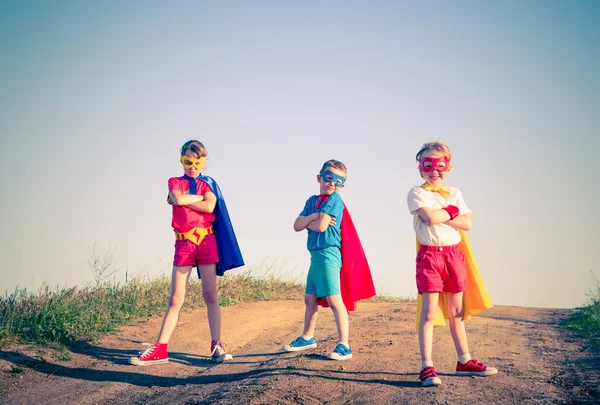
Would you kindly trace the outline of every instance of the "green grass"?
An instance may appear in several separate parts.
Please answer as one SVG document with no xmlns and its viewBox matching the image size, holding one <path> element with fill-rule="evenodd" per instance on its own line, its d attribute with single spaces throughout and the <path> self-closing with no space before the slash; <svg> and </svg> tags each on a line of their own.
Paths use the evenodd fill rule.
<svg viewBox="0 0 600 405">
<path fill-rule="evenodd" d="M 95 244 L 90 248 L 88 260 L 95 282 L 94 286 L 65 288 L 45 286 L 35 292 L 17 288 L 13 293 L 0 298 L 0 346 L 12 341 L 17 341 L 50 346 L 57 351 L 62 359 L 69 360 L 68 346 L 77 341 L 92 341 L 104 333 L 115 331 L 121 326 L 140 318 L 145 318 L 164 313 L 167 307 L 171 290 L 171 277 L 163 276 L 151 279 L 142 277 L 129 278 L 126 271 L 124 283 L 114 282 L 114 275 L 122 270 L 114 260 L 115 248 L 97 249 Z M 289 281 L 283 276 L 282 264 L 274 261 L 262 263 L 256 268 L 242 272 L 231 271 L 216 279 L 220 306 L 228 306 L 246 302 L 287 299 L 303 300 L 305 283 L 295 280 Z M 192 276 L 186 295 L 184 311 L 205 306 L 202 296 L 201 282 Z M 385 295 L 367 300 L 373 302 L 402 302 L 406 300 Z"/>
<path fill-rule="evenodd" d="M 23 367 L 18 366 L 14 364 L 12 364 L 10 374 L 11 372 L 11 377 L 16 378 L 20 375 L 25 372 L 25 368 Z"/>
<path fill-rule="evenodd" d="M 570 317 L 567 322 L 568 327 L 577 331 L 581 335 L 595 342 L 596 349 L 600 350 L 600 283 L 596 278 L 596 284 L 595 289 L 591 291 L 588 305 L 580 308 L 575 309 L 573 313 Z"/>
<path fill-rule="evenodd" d="M 164 313 L 170 296 L 170 278 L 164 276 L 152 279 L 136 279 L 123 283 L 97 281 L 96 285 L 83 288 L 52 288 L 45 286 L 35 293 L 20 288 L 0 299 L 0 342 L 16 340 L 45 345 L 67 346 L 78 340 L 92 341 L 103 333 L 114 331 L 120 326 L 128 323 L 137 318 L 146 317 Z M 263 300 L 288 299 L 303 299 L 303 286 L 296 281 L 285 281 L 281 277 L 265 275 L 255 276 L 250 272 L 236 274 L 230 273 L 218 278 L 218 290 L 221 307 L 239 303 Z M 185 310 L 204 306 L 202 295 L 201 282 L 196 280 L 191 282 L 186 295 Z"/>
</svg>

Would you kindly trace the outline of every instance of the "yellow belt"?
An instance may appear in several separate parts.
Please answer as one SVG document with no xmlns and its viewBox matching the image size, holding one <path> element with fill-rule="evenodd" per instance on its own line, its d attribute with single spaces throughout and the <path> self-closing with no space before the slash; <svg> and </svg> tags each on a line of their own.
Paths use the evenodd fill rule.
<svg viewBox="0 0 600 405">
<path fill-rule="evenodd" d="M 176 240 L 188 240 L 198 245 L 200 244 L 206 235 L 215 233 L 212 226 L 208 228 L 193 228 L 187 232 L 181 233 L 175 232 Z"/>
</svg>

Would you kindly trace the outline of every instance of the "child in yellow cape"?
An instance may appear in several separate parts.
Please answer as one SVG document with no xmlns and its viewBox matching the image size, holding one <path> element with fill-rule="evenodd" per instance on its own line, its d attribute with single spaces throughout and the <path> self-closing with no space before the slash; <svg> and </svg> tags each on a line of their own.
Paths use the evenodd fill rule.
<svg viewBox="0 0 600 405">
<path fill-rule="evenodd" d="M 459 250 L 463 253 L 467 272 L 467 281 L 466 290 L 463 295 L 463 321 L 467 320 L 483 311 L 492 307 L 493 305 L 489 296 L 473 254 L 466 232 L 462 230 L 458 230 L 461 240 L 458 246 Z M 444 295 L 440 295 L 439 300 L 437 314 L 434 322 L 434 326 L 446 326 L 446 319 L 450 318 L 447 304 L 445 301 Z M 417 319 L 416 323 L 418 329 L 422 306 L 422 297 L 419 293 L 417 301 Z M 421 244 L 417 238 L 416 245 L 416 249 L 418 254 Z M 427 189 L 426 184 L 420 186 Z"/>
<path fill-rule="evenodd" d="M 417 317 L 422 365 L 419 377 L 422 386 L 436 386 L 442 384 L 434 368 L 432 358 L 433 332 L 434 326 L 445 325 L 445 319 L 449 320 L 450 330 L 458 357 L 456 375 L 485 376 L 497 374 L 497 369 L 471 358 L 468 347 L 466 332 L 463 321 L 491 306 L 491 302 L 473 256 L 466 234 L 471 227 L 471 212 L 457 188 L 443 186 L 442 182 L 451 170 L 451 154 L 448 146 L 441 142 L 427 142 L 416 155 L 420 174 L 425 181 L 423 185 L 414 187 L 409 191 L 407 200 L 417 238 L 416 279 L 419 294 L 417 309 Z"/>
</svg>

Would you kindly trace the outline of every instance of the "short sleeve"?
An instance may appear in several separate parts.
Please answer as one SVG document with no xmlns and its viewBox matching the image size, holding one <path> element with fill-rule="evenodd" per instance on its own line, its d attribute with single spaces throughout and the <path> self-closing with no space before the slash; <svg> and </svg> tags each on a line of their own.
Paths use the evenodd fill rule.
<svg viewBox="0 0 600 405">
<path fill-rule="evenodd" d="M 456 199 L 455 205 L 459 208 L 460 214 L 463 215 L 472 212 L 466 204 L 460 190 L 456 189 L 456 195 L 455 199 Z"/>
<path fill-rule="evenodd" d="M 341 218 L 344 206 L 343 202 L 341 198 L 338 193 L 333 193 L 328 199 L 326 203 L 321 207 L 320 212 L 324 213 L 336 218 Z"/>
<path fill-rule="evenodd" d="M 177 177 L 173 177 L 168 180 L 168 186 L 169 192 L 177 190 L 181 192 L 181 193 L 185 193 L 188 189 L 188 185 L 184 186 L 182 179 Z"/>
<path fill-rule="evenodd" d="M 311 211 L 310 208 L 310 203 L 312 199 L 313 198 L 309 198 L 305 203 L 305 205 L 299 216 L 308 216 Z"/>
<path fill-rule="evenodd" d="M 430 206 L 430 205 L 425 198 L 425 195 L 420 191 L 421 187 L 413 187 L 409 192 L 407 198 L 408 209 L 411 214 L 414 214 L 418 209 Z"/>
</svg>

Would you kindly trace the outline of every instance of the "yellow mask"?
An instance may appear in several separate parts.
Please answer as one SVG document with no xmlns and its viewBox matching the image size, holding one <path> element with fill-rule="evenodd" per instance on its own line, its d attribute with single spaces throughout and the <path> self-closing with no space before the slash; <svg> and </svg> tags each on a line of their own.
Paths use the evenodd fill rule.
<svg viewBox="0 0 600 405">
<path fill-rule="evenodd" d="M 185 156 L 181 156 L 180 160 L 182 164 L 185 169 L 189 169 L 193 167 L 198 170 L 200 170 L 204 167 L 206 157 L 201 157 L 197 159 L 192 158 L 184 155 Z"/>
</svg>

